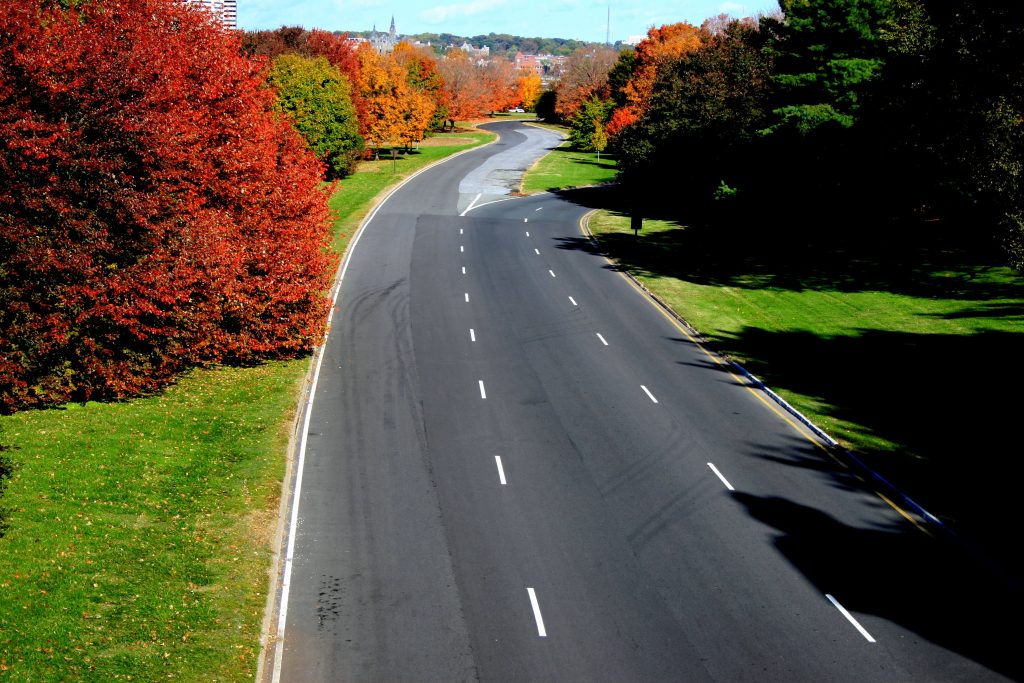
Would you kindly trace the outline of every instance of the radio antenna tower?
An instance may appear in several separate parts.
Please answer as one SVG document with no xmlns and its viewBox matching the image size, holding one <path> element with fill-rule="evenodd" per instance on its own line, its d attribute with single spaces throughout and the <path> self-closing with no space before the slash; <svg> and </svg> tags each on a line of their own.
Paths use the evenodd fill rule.
<svg viewBox="0 0 1024 683">
<path fill-rule="evenodd" d="M 609 2 L 607 10 L 606 37 L 606 46 L 611 47 L 610 38 L 610 4 Z"/>
</svg>

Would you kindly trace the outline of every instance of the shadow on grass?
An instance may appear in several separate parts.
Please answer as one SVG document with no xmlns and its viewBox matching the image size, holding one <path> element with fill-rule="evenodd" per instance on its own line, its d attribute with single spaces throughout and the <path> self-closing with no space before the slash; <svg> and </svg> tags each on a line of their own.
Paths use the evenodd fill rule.
<svg viewBox="0 0 1024 683">
<path fill-rule="evenodd" d="M 954 227 L 923 223 L 898 225 L 859 226 L 855 229 L 834 227 L 824 215 L 818 224 L 809 226 L 774 225 L 769 219 L 733 215 L 724 210 L 715 225 L 715 217 L 700 217 L 701 225 L 641 234 L 638 240 L 631 234 L 610 234 L 602 237 L 602 248 L 640 275 L 678 277 L 698 284 L 750 288 L 773 288 L 797 291 L 816 289 L 844 292 L 879 291 L 910 296 L 973 300 L 1018 299 L 1022 302 L 978 307 L 978 317 L 1021 316 L 1024 308 L 1024 279 L 996 282 L 987 276 L 991 266 L 1003 258 L 990 243 L 967 245 Z M 559 191 L 558 196 L 583 207 L 605 209 L 624 217 L 633 213 L 632 202 L 621 186 Z M 640 210 L 646 219 L 674 220 L 679 218 L 664 207 L 644 206 Z"/>
<path fill-rule="evenodd" d="M 931 642 L 1016 680 L 1024 673 L 1015 631 L 995 615 L 1016 613 L 1023 605 L 1020 589 L 1007 588 L 1006 583 L 968 555 L 943 540 L 930 538 L 901 524 L 890 527 L 850 526 L 820 511 L 783 498 L 735 493 L 734 497 L 752 517 L 773 530 L 775 548 L 823 594 L 831 594 L 852 612 L 871 614 L 908 629 Z M 947 670 L 951 680 L 971 674 Z M 946 662 L 931 662 L 935 670 L 942 670 Z"/>
<path fill-rule="evenodd" d="M 774 332 L 748 327 L 736 335 L 712 338 L 712 344 L 745 360 L 745 366 L 774 388 L 790 390 L 819 402 L 819 411 L 857 426 L 863 437 L 880 437 L 901 446 L 896 452 L 863 450 L 857 454 L 867 465 L 978 544 L 1016 576 L 1024 576 L 1024 565 L 1015 546 L 1007 547 L 1007 540 L 1017 536 L 1016 501 L 1024 468 L 1020 464 L 1021 443 L 1016 428 L 1020 413 L 1012 369 L 999 360 L 1016 358 L 1022 336 L 1004 332 L 984 332 L 971 335 L 916 334 L 865 329 L 856 335 L 827 338 L 804 332 Z"/>
</svg>

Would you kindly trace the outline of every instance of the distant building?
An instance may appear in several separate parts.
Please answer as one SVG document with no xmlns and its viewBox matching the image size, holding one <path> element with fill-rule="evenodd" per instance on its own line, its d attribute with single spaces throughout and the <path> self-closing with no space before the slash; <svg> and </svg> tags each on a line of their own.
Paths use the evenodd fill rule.
<svg viewBox="0 0 1024 683">
<path fill-rule="evenodd" d="M 376 51 L 381 54 L 391 53 L 399 41 L 396 29 L 394 17 L 392 16 L 389 33 L 378 32 L 374 26 L 368 40 Z"/>
<path fill-rule="evenodd" d="M 485 45 L 479 48 L 475 48 L 466 41 L 460 46 L 450 46 L 449 49 L 459 49 L 467 55 L 471 61 L 475 62 L 479 65 L 483 65 L 489 62 L 490 56 L 490 48 Z"/>
<path fill-rule="evenodd" d="M 528 55 L 518 51 L 515 56 L 514 62 L 517 69 L 526 69 L 534 71 L 539 76 L 543 77 L 545 73 L 544 64 L 540 55 Z"/>
<path fill-rule="evenodd" d="M 642 41 L 647 38 L 646 34 L 639 35 L 633 35 L 629 36 L 626 40 L 621 41 L 623 45 L 635 46 Z"/>
<path fill-rule="evenodd" d="M 221 21 L 224 26 L 232 29 L 237 28 L 237 0 L 186 0 L 189 2 L 206 7 L 213 15 Z"/>
</svg>

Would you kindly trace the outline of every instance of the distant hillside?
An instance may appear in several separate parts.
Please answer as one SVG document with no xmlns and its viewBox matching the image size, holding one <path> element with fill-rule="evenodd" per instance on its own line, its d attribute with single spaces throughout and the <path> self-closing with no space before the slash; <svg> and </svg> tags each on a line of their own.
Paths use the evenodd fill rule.
<svg viewBox="0 0 1024 683">
<path fill-rule="evenodd" d="M 460 45 L 467 42 L 474 47 L 488 46 L 492 55 L 500 57 L 513 57 L 519 50 L 525 54 L 539 54 L 568 55 L 578 48 L 596 44 L 572 39 L 535 37 L 531 38 L 510 35 L 490 33 L 486 35 L 464 36 L 447 33 L 421 33 L 417 34 L 401 34 L 402 39 L 418 41 L 424 43 L 429 42 L 436 52 L 441 53 L 449 45 Z M 365 31 L 352 31 L 349 35 L 366 37 L 371 32 Z M 620 45 L 616 43 L 615 48 L 620 49 Z"/>
</svg>

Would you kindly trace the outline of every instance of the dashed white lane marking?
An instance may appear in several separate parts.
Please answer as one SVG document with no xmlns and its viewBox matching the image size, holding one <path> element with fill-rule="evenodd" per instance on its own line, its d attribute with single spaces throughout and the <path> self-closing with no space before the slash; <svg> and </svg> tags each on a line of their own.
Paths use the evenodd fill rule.
<svg viewBox="0 0 1024 683">
<path fill-rule="evenodd" d="M 466 274 L 466 270 L 465 266 L 462 266 L 461 271 L 464 276 Z"/>
<path fill-rule="evenodd" d="M 483 380 L 479 380 L 478 385 L 479 383 L 479 388 L 480 394 L 482 399 L 486 399 L 486 393 Z"/>
<path fill-rule="evenodd" d="M 536 623 L 538 631 L 539 637 L 547 637 L 546 631 L 536 595 L 534 589 L 531 587 L 527 587 L 528 592 Z"/>
<path fill-rule="evenodd" d="M 483 193 L 478 193 L 475 197 L 467 207 L 459 216 L 464 216 L 473 208 L 476 203 L 481 197 Z"/>
<path fill-rule="evenodd" d="M 549 268 L 549 272 L 551 276 L 551 277 L 555 278 L 556 276 L 552 269 L 551 271 Z"/>
<path fill-rule="evenodd" d="M 543 210 L 543 207 L 540 207 L 535 209 L 535 212 L 539 212 L 539 211 Z"/>
<path fill-rule="evenodd" d="M 578 304 L 572 296 L 570 296 L 568 297 L 573 306 L 578 306 Z"/>
<path fill-rule="evenodd" d="M 646 386 L 642 385 L 641 386 L 642 390 L 645 392 L 652 401 L 653 402 L 657 404 L 659 402 L 658 401 Z"/>
<path fill-rule="evenodd" d="M 464 234 L 463 229 L 464 228 L 460 228 L 459 230 L 459 234 L 461 235 Z"/>
<path fill-rule="evenodd" d="M 609 345 L 607 341 L 605 339 L 600 333 L 596 333 L 596 335 L 599 339 L 605 346 Z"/>
<path fill-rule="evenodd" d="M 465 302 L 469 303 L 469 295 L 470 294 L 466 293 L 464 295 Z"/>
<path fill-rule="evenodd" d="M 506 483 L 506 479 L 500 455 L 495 455 L 495 458 L 498 471 L 500 484 L 505 487 Z"/>
<path fill-rule="evenodd" d="M 470 334 L 471 342 L 475 342 L 476 340 L 475 336 L 475 332 L 473 328 L 470 328 L 469 332 Z"/>
<path fill-rule="evenodd" d="M 526 237 L 530 237 L 530 235 L 529 231 L 526 231 L 525 234 Z"/>
<path fill-rule="evenodd" d="M 729 491 L 735 491 L 734 487 L 730 483 L 720 472 L 713 463 L 708 462 L 707 464 L 714 474 L 719 478 Z"/>
<path fill-rule="evenodd" d="M 830 594 L 826 594 L 826 597 L 840 612 L 861 634 L 869 643 L 875 643 L 876 641 L 842 605 Z"/>
<path fill-rule="evenodd" d="M 539 249 L 535 248 L 534 250 L 537 255 L 539 255 L 540 254 Z"/>
<path fill-rule="evenodd" d="M 460 245 L 460 252 L 464 252 L 464 246 L 462 245 Z"/>
<path fill-rule="evenodd" d="M 524 218 L 524 223 L 528 222 L 528 218 Z"/>
</svg>

